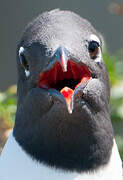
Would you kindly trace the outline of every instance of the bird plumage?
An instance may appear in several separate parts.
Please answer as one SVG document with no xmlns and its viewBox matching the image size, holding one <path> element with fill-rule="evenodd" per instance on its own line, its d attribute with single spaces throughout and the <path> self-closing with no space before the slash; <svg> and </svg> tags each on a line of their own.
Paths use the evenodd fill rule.
<svg viewBox="0 0 123 180">
<path fill-rule="evenodd" d="M 108 74 L 102 55 L 102 42 L 97 32 L 89 22 L 72 12 L 67 11 L 53 10 L 55 11 L 46 12 L 40 15 L 27 26 L 18 44 L 17 49 L 18 88 L 18 102 L 14 129 L 13 130 L 13 135 L 7 144 L 11 143 L 13 141 L 18 149 L 17 151 L 18 157 L 21 149 L 23 156 L 27 155 L 29 160 L 30 164 L 36 164 L 38 161 L 38 170 L 42 167 L 51 171 L 57 171 L 59 177 L 59 173 L 62 172 L 61 179 L 66 179 L 70 178 L 74 180 L 84 179 L 90 180 L 93 176 L 93 178 L 102 180 L 108 177 L 113 180 L 113 178 L 117 176 L 120 180 L 121 174 L 121 163 L 114 139 L 113 131 L 110 116 L 109 99 L 110 101 L 110 88 Z M 115 169 L 119 166 L 118 171 L 111 173 L 111 169 Z M 3 158 L 6 150 L 1 157 Z M 27 165 L 23 161 L 22 164 Z M 34 173 L 38 174 L 34 169 Z"/>
<path fill-rule="evenodd" d="M 52 168 L 43 164 L 41 164 L 34 160 L 26 153 L 22 149 L 15 140 L 12 134 L 5 146 L 4 150 L 0 158 L 0 167 L 1 171 L 0 175 L 0 179 L 6 180 L 10 179 L 11 180 L 17 180 L 15 179 L 22 180 L 35 180 L 33 179 L 39 180 L 43 179 L 50 180 L 48 179 L 54 180 L 58 180 L 56 179 L 63 180 L 93 180 L 91 179 L 98 180 L 104 180 L 108 179 L 113 180 L 122 180 L 122 164 L 117 147 L 117 146 L 114 139 L 114 144 L 110 161 L 109 162 L 106 166 L 102 167 L 101 166 L 98 170 L 91 172 L 81 173 L 65 171 L 54 168 Z"/>
</svg>

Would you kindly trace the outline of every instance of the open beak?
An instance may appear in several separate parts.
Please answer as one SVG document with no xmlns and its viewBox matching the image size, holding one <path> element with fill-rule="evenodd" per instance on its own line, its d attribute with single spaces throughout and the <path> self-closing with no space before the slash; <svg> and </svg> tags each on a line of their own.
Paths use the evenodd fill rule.
<svg viewBox="0 0 123 180">
<path fill-rule="evenodd" d="M 38 87 L 43 88 L 52 88 L 58 90 L 64 97 L 66 101 L 67 108 L 69 113 L 72 113 L 73 107 L 73 102 L 74 92 L 81 84 L 83 88 L 84 87 L 86 86 L 88 82 L 91 77 L 91 74 L 87 66 L 83 64 L 81 66 L 80 64 L 75 62 L 72 58 L 69 58 L 66 52 L 68 51 L 61 49 L 63 48 L 60 48 L 56 51 L 57 55 L 57 60 L 52 67 L 48 70 L 41 73 L 38 81 Z"/>
</svg>

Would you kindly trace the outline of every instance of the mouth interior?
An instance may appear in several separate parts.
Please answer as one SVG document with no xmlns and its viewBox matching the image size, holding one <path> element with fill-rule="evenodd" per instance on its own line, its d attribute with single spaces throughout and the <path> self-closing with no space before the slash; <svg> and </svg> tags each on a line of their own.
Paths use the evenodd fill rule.
<svg viewBox="0 0 123 180">
<path fill-rule="evenodd" d="M 70 60 L 69 60 L 67 64 L 67 70 L 65 73 L 63 70 L 60 64 L 61 63 L 57 63 L 48 71 L 41 73 L 40 76 L 38 83 L 38 87 L 43 88 L 52 88 L 58 90 L 64 97 L 68 106 L 72 103 L 72 98 L 74 90 L 82 83 L 87 84 L 87 83 L 91 77 L 91 74 L 87 66 L 85 65 L 79 65 L 74 62 Z"/>
</svg>

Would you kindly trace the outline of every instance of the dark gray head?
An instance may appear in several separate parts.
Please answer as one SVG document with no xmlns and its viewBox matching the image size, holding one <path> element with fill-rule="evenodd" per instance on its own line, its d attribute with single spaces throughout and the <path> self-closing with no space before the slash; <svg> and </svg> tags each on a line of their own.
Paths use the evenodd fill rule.
<svg viewBox="0 0 123 180">
<path fill-rule="evenodd" d="M 102 44 L 99 35 L 89 22 L 72 12 L 68 11 L 53 10 L 53 11 L 43 13 L 27 26 L 18 45 L 17 50 L 18 85 L 18 103 L 14 131 L 14 136 L 23 149 L 35 159 L 48 165 L 67 170 L 74 171 L 84 171 L 96 169 L 96 168 L 107 163 L 109 159 L 113 142 L 113 134 L 109 111 L 109 100 L 110 92 L 108 75 L 106 67 L 102 57 Z"/>
</svg>

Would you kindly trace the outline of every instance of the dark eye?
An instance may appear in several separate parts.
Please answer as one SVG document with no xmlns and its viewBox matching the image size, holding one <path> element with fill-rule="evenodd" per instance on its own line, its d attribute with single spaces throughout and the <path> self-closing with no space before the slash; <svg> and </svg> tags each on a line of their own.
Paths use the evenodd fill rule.
<svg viewBox="0 0 123 180">
<path fill-rule="evenodd" d="M 88 48 L 91 58 L 94 59 L 96 58 L 99 52 L 99 48 L 100 46 L 98 42 L 96 41 L 90 41 L 89 44 Z"/>
<path fill-rule="evenodd" d="M 25 70 L 29 70 L 29 66 L 25 57 L 24 52 L 24 48 L 21 47 L 19 51 L 19 57 L 21 65 Z"/>
</svg>

